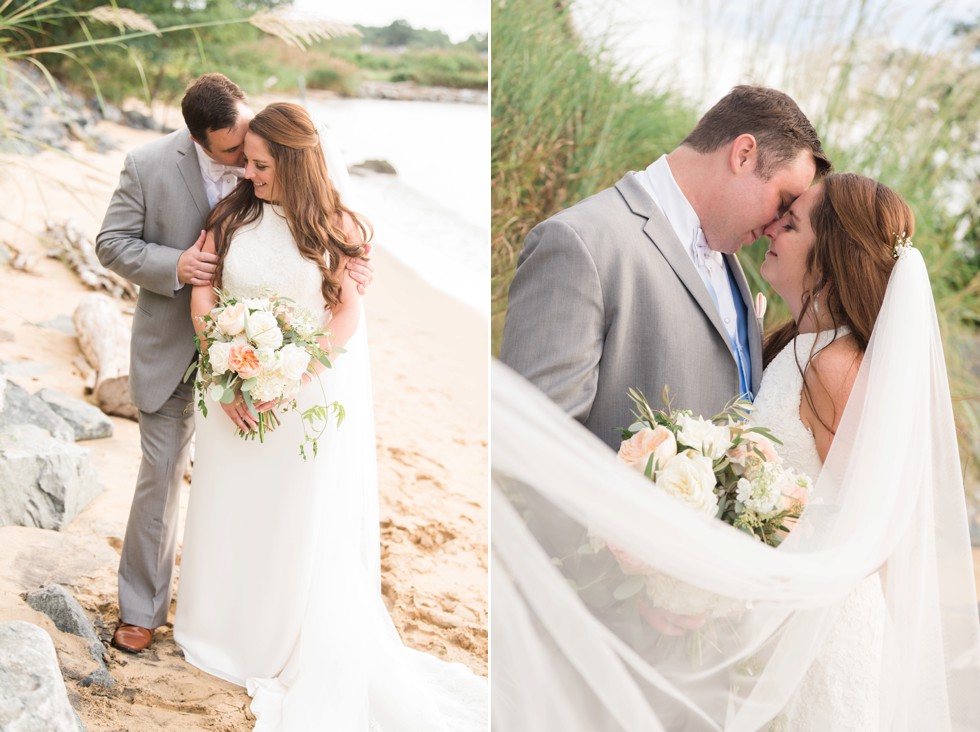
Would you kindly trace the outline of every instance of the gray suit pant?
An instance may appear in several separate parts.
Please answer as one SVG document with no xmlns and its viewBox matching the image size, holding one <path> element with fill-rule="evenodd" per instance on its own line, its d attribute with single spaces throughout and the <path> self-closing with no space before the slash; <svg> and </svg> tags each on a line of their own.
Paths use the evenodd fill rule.
<svg viewBox="0 0 980 732">
<path fill-rule="evenodd" d="M 119 564 L 119 594 L 120 618 L 122 622 L 152 629 L 165 624 L 170 604 L 175 567 L 180 488 L 194 426 L 192 404 L 193 390 L 191 384 L 181 383 L 173 394 L 156 413 L 139 412 L 142 458 Z"/>
</svg>

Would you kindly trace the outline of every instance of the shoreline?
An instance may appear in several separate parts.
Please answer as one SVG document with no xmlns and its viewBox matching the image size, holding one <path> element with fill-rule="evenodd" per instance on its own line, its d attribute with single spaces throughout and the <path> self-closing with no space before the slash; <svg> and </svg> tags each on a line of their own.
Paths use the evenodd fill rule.
<svg viewBox="0 0 980 732">
<path fill-rule="evenodd" d="M 450 661 L 461 661 L 478 673 L 487 675 L 488 564 L 487 455 L 488 320 L 423 281 L 385 249 L 383 240 L 375 251 L 376 277 L 365 299 L 374 389 L 381 522 L 382 592 L 405 644 Z M 252 722 L 245 690 L 204 674 L 183 661 L 169 625 L 159 630 L 152 648 L 137 657 L 106 648 L 107 667 L 116 682 L 114 688 L 83 687 L 79 681 L 95 668 L 83 639 L 57 630 L 50 618 L 29 608 L 21 595 L 47 583 L 62 583 L 80 603 L 106 644 L 117 622 L 116 569 L 139 460 L 138 425 L 113 417 L 113 437 L 77 443 L 87 449 L 105 488 L 62 532 L 23 527 L 0 527 L 0 621 L 24 620 L 44 628 L 54 641 L 70 698 L 90 732 L 125 729 L 248 730 Z M 73 159 L 51 151 L 32 157 L 0 155 L 13 171 L 0 185 L 10 212 L 0 224 L 0 238 L 36 257 L 36 275 L 0 267 L 5 303 L 0 309 L 0 358 L 9 377 L 32 392 L 46 386 L 84 400 L 82 379 L 71 362 L 79 350 L 75 337 L 44 324 L 71 314 L 78 299 L 90 291 L 59 261 L 45 257 L 45 245 L 37 236 L 48 216 L 56 221 L 71 217 L 78 228 L 94 239 L 127 150 L 160 135 L 102 122 L 98 130 L 117 141 L 117 149 L 103 155 L 72 144 Z M 186 485 L 181 497 L 181 528 L 188 495 Z"/>
</svg>

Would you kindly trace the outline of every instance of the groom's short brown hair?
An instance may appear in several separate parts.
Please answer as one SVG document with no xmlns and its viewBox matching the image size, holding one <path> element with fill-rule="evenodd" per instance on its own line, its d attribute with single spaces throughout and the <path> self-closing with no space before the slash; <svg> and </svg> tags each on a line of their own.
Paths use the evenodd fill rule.
<svg viewBox="0 0 980 732">
<path fill-rule="evenodd" d="M 247 103 L 247 99 L 243 91 L 232 81 L 221 73 L 209 73 L 195 79 L 188 85 L 181 102 L 181 108 L 185 123 L 192 137 L 209 149 L 208 136 L 209 131 L 232 128 L 239 118 L 239 103 Z"/>
<path fill-rule="evenodd" d="M 815 159 L 817 180 L 830 171 L 832 166 L 823 150 L 818 135 L 810 122 L 793 99 L 784 93 L 768 87 L 742 85 L 735 87 L 700 119 L 695 128 L 681 143 L 703 153 L 713 152 L 743 134 L 753 134 L 758 146 L 758 175 L 767 181 L 778 168 L 795 160 L 802 150 L 809 150 Z"/>
</svg>

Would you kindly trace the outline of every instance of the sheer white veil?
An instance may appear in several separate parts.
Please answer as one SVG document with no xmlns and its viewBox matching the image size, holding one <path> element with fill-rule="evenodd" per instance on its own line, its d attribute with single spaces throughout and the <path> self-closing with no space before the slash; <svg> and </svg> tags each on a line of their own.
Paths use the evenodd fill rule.
<svg viewBox="0 0 980 732">
<path fill-rule="evenodd" d="M 778 730 L 779 721 L 851 592 L 867 577 L 880 570 L 887 609 L 884 661 L 880 664 L 882 730 L 974 730 L 980 719 L 980 629 L 960 465 L 942 347 L 928 275 L 920 253 L 912 249 L 896 263 L 876 325 L 832 448 L 800 523 L 776 550 L 718 521 L 706 520 L 677 501 L 651 490 L 642 475 L 620 464 L 608 448 L 507 367 L 495 362 L 492 372 L 492 717 L 494 730 Z M 657 571 L 718 595 L 718 607 L 731 607 L 680 639 L 659 636 L 638 614 L 633 599 L 617 600 L 623 578 L 614 561 L 584 549 L 590 533 L 608 539 Z"/>
</svg>

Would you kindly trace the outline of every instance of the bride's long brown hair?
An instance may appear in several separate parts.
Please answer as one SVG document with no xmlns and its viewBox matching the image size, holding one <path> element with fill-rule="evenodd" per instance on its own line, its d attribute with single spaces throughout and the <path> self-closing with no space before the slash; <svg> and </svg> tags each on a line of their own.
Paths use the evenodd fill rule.
<svg viewBox="0 0 980 732">
<path fill-rule="evenodd" d="M 911 209 L 901 196 L 886 186 L 872 179 L 852 173 L 834 173 L 821 180 L 822 195 L 811 208 L 810 221 L 816 240 L 807 257 L 804 282 L 808 283 L 803 295 L 801 314 L 810 311 L 828 315 L 835 331 L 847 326 L 861 354 L 865 352 L 883 301 L 889 278 L 895 263 L 893 253 L 897 236 L 914 236 L 915 218 Z M 764 340 L 763 363 L 767 366 L 785 346 L 799 334 L 798 324 L 791 319 L 768 334 Z M 804 396 L 812 408 L 813 404 L 808 386 L 804 380 Z M 818 351 L 812 350 L 807 364 Z M 806 371 L 796 358 L 801 373 Z"/>
<path fill-rule="evenodd" d="M 318 266 L 322 277 L 322 293 L 328 307 L 340 303 L 343 257 L 360 257 L 372 235 L 370 225 L 344 204 L 329 177 L 317 130 L 306 109 L 294 103 L 274 103 L 260 111 L 249 123 L 249 131 L 263 138 L 275 163 L 275 188 L 277 192 L 277 207 L 281 209 L 301 255 Z M 218 261 L 214 278 L 215 287 L 221 287 L 224 260 L 234 233 L 240 228 L 259 219 L 263 212 L 263 200 L 255 196 L 252 181 L 244 180 L 210 212 L 205 227 L 214 233 Z M 345 230 L 344 223 L 348 216 L 357 229 L 353 235 Z"/>
<path fill-rule="evenodd" d="M 883 301 L 886 288 L 895 260 L 892 255 L 897 236 L 903 234 L 911 238 L 914 234 L 915 218 L 909 206 L 899 194 L 875 180 L 852 173 L 833 173 L 822 180 L 823 194 L 810 210 L 810 222 L 815 235 L 815 242 L 807 257 L 805 282 L 809 284 L 803 295 L 802 313 L 818 308 L 829 315 L 835 329 L 848 326 L 861 352 L 865 350 Z M 764 350 L 765 366 L 799 333 L 796 322 L 789 320 L 767 335 Z"/>
</svg>

